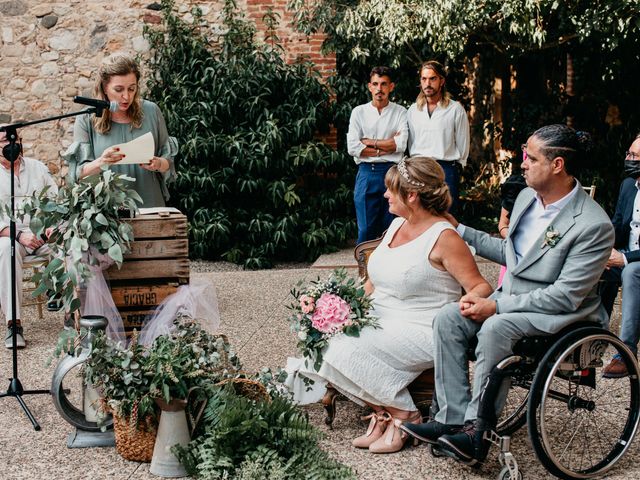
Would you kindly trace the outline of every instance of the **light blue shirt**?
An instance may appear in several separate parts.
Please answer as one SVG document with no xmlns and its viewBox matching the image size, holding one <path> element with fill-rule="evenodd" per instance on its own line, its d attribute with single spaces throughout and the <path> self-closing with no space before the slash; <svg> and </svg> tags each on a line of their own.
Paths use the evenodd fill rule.
<svg viewBox="0 0 640 480">
<path fill-rule="evenodd" d="M 552 223 L 564 206 L 568 204 L 575 195 L 579 188 L 577 181 L 573 190 L 557 201 L 548 205 L 544 205 L 540 196 L 536 192 L 535 200 L 527 209 L 522 216 L 512 236 L 512 239 L 518 263 L 533 246 L 542 234 Z"/>
</svg>

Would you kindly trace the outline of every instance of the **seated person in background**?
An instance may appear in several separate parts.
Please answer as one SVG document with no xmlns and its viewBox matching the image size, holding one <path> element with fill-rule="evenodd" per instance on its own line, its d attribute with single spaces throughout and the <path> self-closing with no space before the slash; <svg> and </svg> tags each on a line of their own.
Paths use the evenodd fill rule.
<svg viewBox="0 0 640 480">
<path fill-rule="evenodd" d="M 584 157 L 586 134 L 580 135 L 566 125 L 552 125 L 538 129 L 523 147 L 526 154 L 522 165 L 523 173 L 528 187 L 521 192 L 514 205 L 508 236 L 504 240 L 462 225 L 451 219 L 465 240 L 477 249 L 477 254 L 508 267 L 503 284 L 489 299 L 469 291 L 460 301 L 446 306 L 439 311 L 434 322 L 435 370 L 435 393 L 439 410 L 432 421 L 419 425 L 404 423 L 401 428 L 418 439 L 439 445 L 446 452 L 468 462 L 484 460 L 489 447 L 482 434 L 495 426 L 476 424 L 477 412 L 482 389 L 493 367 L 512 352 L 513 345 L 522 337 L 554 334 L 573 322 L 588 320 L 607 324 L 608 318 L 597 293 L 597 283 L 603 271 L 613 244 L 613 229 L 607 215 L 597 203 L 586 194 L 574 176 L 578 161 Z M 467 351 L 471 340 L 477 336 L 477 343 L 472 397 L 469 384 Z M 507 380 L 496 399 L 496 410 L 499 415 L 507 396 L 508 384 Z"/>
<path fill-rule="evenodd" d="M 133 58 L 121 53 L 116 53 L 106 58 L 99 68 L 94 91 L 96 98 L 118 103 L 117 111 L 104 110 L 102 117 L 95 117 L 84 115 L 78 117 L 74 125 L 74 142 L 64 156 L 70 166 L 70 178 L 75 179 L 98 173 L 103 166 L 108 166 L 117 173 L 125 174 L 137 180 L 133 187 L 143 199 L 143 207 L 164 207 L 169 196 L 166 183 L 175 177 L 174 158 L 178 150 L 176 138 L 169 137 L 163 116 L 157 104 L 141 99 L 139 90 L 140 72 L 138 64 Z M 149 132 L 152 133 L 155 145 L 154 156 L 148 164 L 118 164 L 124 157 L 115 145 L 128 142 Z"/>
<path fill-rule="evenodd" d="M 461 297 L 461 287 L 477 298 L 488 296 L 493 290 L 480 274 L 470 250 L 444 216 L 452 202 L 442 168 L 431 158 L 416 157 L 403 160 L 389 169 L 385 181 L 390 212 L 400 217 L 393 220 L 381 243 L 371 255 L 368 265 L 369 280 L 364 288 L 372 295 L 373 315 L 379 318 L 381 329 L 364 328 L 358 338 L 342 335 L 333 337 L 323 355 L 323 363 L 318 373 L 310 367 L 300 373 L 316 381 L 328 382 L 358 404 L 366 404 L 374 409 L 368 432 L 352 441 L 355 447 L 368 449 L 374 453 L 391 453 L 401 449 L 407 437 L 397 429 L 401 421 L 421 423 L 421 416 L 406 387 L 425 370 L 433 366 L 432 321 L 441 307 Z"/>
<path fill-rule="evenodd" d="M 499 220 L 498 229 L 499 233 L 502 238 L 506 238 L 508 233 L 508 229 L 510 221 L 510 216 L 513 206 L 518 195 L 526 186 L 525 178 L 519 173 L 514 173 L 509 176 L 501 186 L 501 212 Z M 498 286 L 502 285 L 503 278 L 507 268 L 503 265 L 500 270 Z"/>
<path fill-rule="evenodd" d="M 640 134 L 638 134 L 625 156 L 624 171 L 627 176 L 621 184 L 617 205 L 612 221 L 615 231 L 615 247 L 612 251 L 602 278 L 603 282 L 601 294 L 603 303 L 610 315 L 620 284 L 622 284 L 622 316 L 620 337 L 633 353 L 637 355 L 637 346 L 640 339 L 640 179 Z M 603 375 L 608 378 L 620 378 L 629 375 L 625 366 L 619 357 L 615 356 L 605 369 Z"/>
<path fill-rule="evenodd" d="M 10 161 L 0 154 L 0 306 L 6 318 L 7 328 L 5 339 L 5 347 L 12 348 L 12 330 L 16 328 L 16 348 L 24 348 L 26 344 L 21 323 L 22 273 L 23 258 L 27 255 L 46 255 L 49 251 L 44 241 L 31 232 L 29 227 L 30 219 L 26 217 L 16 225 L 16 246 L 15 250 L 17 287 L 16 292 L 16 318 L 14 323 L 12 319 L 12 302 L 11 263 L 10 220 L 4 213 L 4 207 L 11 205 L 11 184 Z M 48 169 L 44 164 L 37 160 L 25 157 L 21 153 L 14 164 L 15 212 L 19 212 L 23 202 L 35 193 L 39 193 L 48 185 L 50 194 L 55 195 L 58 189 Z M 9 144 L 5 132 L 0 132 L 0 150 Z"/>
</svg>

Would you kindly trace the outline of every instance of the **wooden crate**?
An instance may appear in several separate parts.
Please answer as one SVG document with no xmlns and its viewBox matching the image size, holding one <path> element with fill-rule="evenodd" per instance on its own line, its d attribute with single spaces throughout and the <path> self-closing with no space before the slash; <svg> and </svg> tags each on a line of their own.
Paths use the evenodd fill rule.
<svg viewBox="0 0 640 480">
<path fill-rule="evenodd" d="M 146 316 L 152 314 L 158 306 L 170 295 L 176 292 L 180 286 L 176 283 L 161 284 L 152 285 L 116 285 L 111 287 L 112 297 L 121 316 L 126 334 L 130 335 L 134 329 L 140 330 L 144 321 Z"/>
<path fill-rule="evenodd" d="M 110 267 L 107 272 L 113 300 L 122 317 L 125 330 L 129 336 L 134 329 L 140 329 L 146 316 L 152 313 L 165 298 L 176 292 L 180 284 L 189 283 L 189 271 L 187 224 L 186 216 L 176 213 L 144 215 L 128 220 L 133 227 L 134 241 L 131 245 L 131 251 L 125 255 L 123 265 L 119 270 L 116 266 Z"/>
</svg>

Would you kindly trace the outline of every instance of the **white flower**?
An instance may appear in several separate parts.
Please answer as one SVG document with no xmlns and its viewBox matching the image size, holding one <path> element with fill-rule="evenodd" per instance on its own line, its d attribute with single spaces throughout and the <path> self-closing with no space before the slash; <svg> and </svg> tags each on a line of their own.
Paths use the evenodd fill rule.
<svg viewBox="0 0 640 480">
<path fill-rule="evenodd" d="M 297 335 L 298 335 L 299 340 L 304 341 L 307 339 L 307 332 L 304 330 L 300 330 L 302 331 L 299 331 Z"/>
</svg>

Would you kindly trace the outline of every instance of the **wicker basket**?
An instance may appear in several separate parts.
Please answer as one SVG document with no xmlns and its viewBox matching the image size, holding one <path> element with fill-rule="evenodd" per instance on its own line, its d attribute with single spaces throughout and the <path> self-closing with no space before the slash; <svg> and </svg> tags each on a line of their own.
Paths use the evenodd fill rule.
<svg viewBox="0 0 640 480">
<path fill-rule="evenodd" d="M 228 378 L 217 383 L 217 385 L 221 385 L 232 384 L 236 393 L 237 394 L 254 401 L 270 401 L 270 396 L 263 384 L 254 380 L 246 378 Z"/>
<path fill-rule="evenodd" d="M 157 431 L 156 423 L 151 417 L 147 417 L 144 421 L 140 422 L 136 425 L 132 425 L 128 418 L 124 418 L 114 414 L 114 429 L 117 452 L 124 458 L 131 461 L 146 462 L 151 462 Z"/>
</svg>

